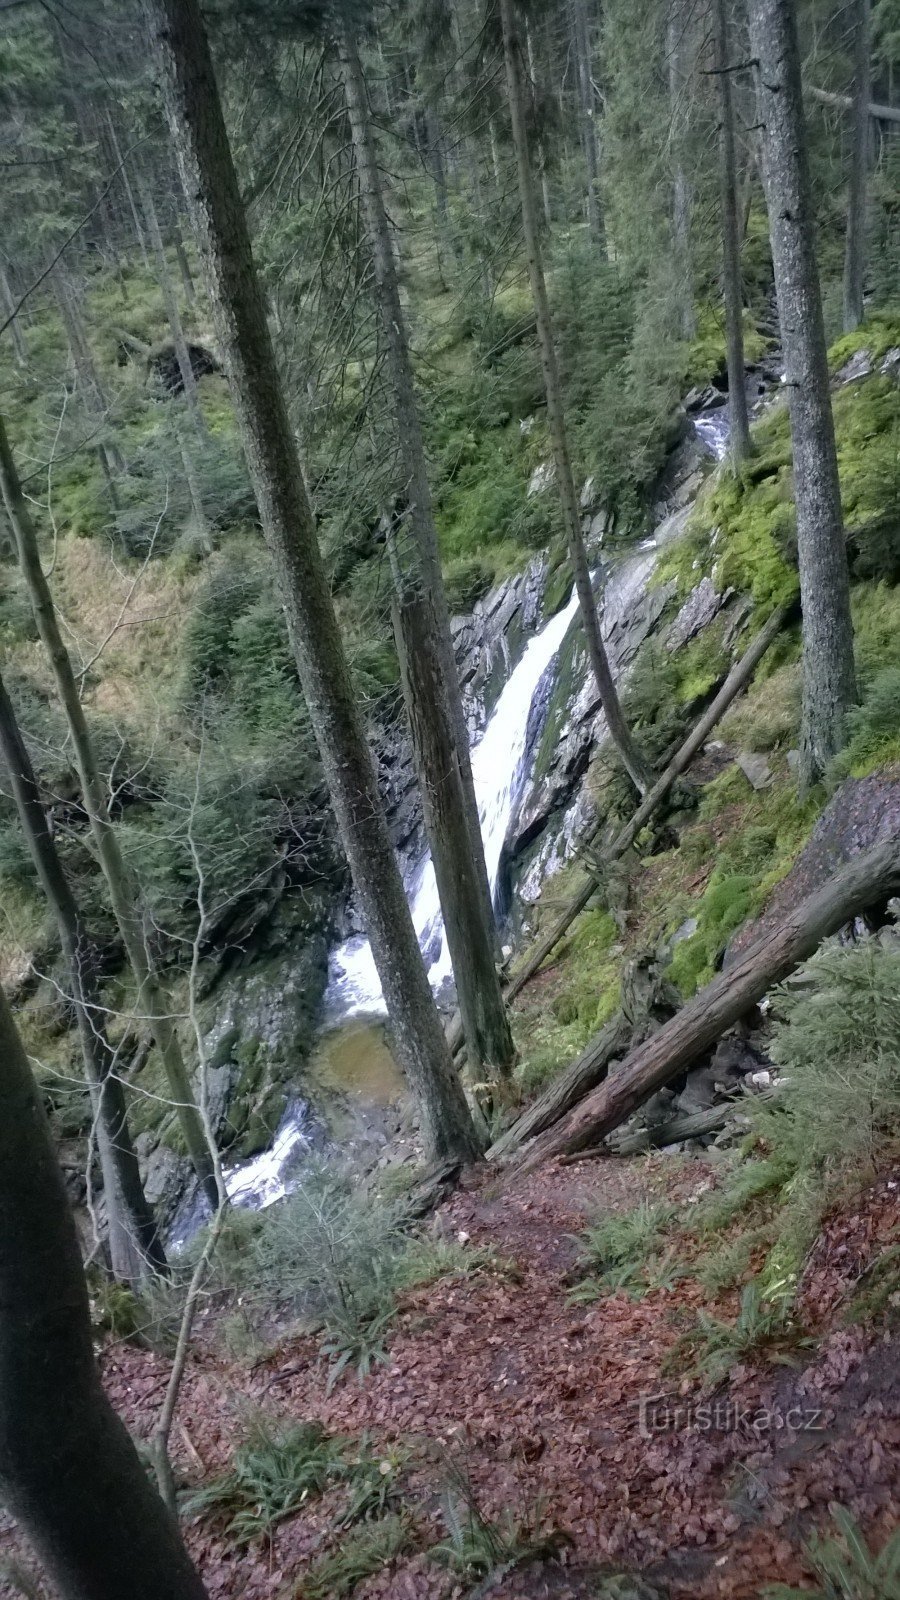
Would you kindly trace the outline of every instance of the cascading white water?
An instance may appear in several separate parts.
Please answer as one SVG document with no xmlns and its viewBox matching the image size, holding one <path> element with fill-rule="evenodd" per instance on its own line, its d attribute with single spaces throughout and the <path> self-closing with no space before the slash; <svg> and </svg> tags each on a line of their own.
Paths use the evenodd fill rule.
<svg viewBox="0 0 900 1600">
<path fill-rule="evenodd" d="M 479 742 L 472 748 L 472 768 L 491 892 L 496 888 L 502 849 L 513 810 L 524 781 L 523 761 L 529 716 L 534 696 L 543 675 L 561 647 L 579 605 L 574 591 L 567 606 L 531 639 L 504 688 Z M 332 953 L 327 1008 L 332 1020 L 363 1014 L 385 1014 L 385 1005 L 369 941 L 358 935 Z M 453 975 L 444 931 L 434 870 L 430 857 L 426 855 L 408 885 L 413 921 L 429 970 L 430 983 L 437 990 Z"/>
</svg>

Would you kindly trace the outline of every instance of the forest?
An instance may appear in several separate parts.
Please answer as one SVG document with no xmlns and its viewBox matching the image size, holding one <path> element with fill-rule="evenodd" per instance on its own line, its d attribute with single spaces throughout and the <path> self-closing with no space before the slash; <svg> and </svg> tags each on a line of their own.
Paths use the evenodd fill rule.
<svg viewBox="0 0 900 1600">
<path fill-rule="evenodd" d="M 0 2 L 0 1597 L 57 1600 L 900 1600 L 900 0 L 23 0 Z"/>
</svg>

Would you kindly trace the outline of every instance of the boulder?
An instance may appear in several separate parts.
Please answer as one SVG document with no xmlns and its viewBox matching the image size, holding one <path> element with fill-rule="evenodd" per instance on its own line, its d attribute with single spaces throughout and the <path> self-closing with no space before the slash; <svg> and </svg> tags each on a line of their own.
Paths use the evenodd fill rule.
<svg viewBox="0 0 900 1600">
<path fill-rule="evenodd" d="M 667 651 L 672 652 L 683 646 L 711 623 L 733 593 L 731 589 L 720 592 L 709 576 L 705 576 L 687 598 L 671 625 L 666 642 Z"/>
<path fill-rule="evenodd" d="M 848 778 L 841 786 L 818 821 L 811 838 L 792 869 L 775 889 L 762 915 L 739 930 L 726 952 L 725 966 L 758 939 L 781 926 L 784 916 L 826 883 L 853 857 L 890 840 L 900 841 L 900 778 L 883 772 L 861 779 Z"/>
</svg>

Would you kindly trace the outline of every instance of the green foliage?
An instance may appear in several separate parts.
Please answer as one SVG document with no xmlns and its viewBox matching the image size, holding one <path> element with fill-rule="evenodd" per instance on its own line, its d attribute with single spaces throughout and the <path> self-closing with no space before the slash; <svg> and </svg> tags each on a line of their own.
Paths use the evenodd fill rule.
<svg viewBox="0 0 900 1600">
<path fill-rule="evenodd" d="M 717 869 L 696 909 L 698 923 L 697 932 L 676 944 L 668 974 L 687 999 L 713 977 L 715 966 L 731 935 L 746 919 L 754 905 L 754 881 L 748 875 Z"/>
<path fill-rule="evenodd" d="M 487 1578 L 497 1581 L 523 1563 L 555 1554 L 561 1541 L 559 1534 L 542 1528 L 540 1514 L 536 1511 L 525 1519 L 508 1510 L 498 1521 L 489 1520 L 482 1515 L 473 1490 L 465 1473 L 456 1468 L 451 1471 L 451 1481 L 442 1499 L 442 1508 L 448 1536 L 428 1552 L 431 1559 L 469 1581 Z"/>
<path fill-rule="evenodd" d="M 793 1173 L 791 1163 L 779 1152 L 774 1152 L 769 1158 L 741 1159 L 729 1172 L 723 1186 L 713 1191 L 692 1210 L 690 1221 L 691 1228 L 701 1235 L 716 1235 L 763 1199 L 780 1193 Z"/>
<path fill-rule="evenodd" d="M 679 1272 L 672 1259 L 662 1251 L 665 1231 L 676 1215 L 676 1208 L 662 1203 L 652 1204 L 645 1200 L 631 1212 L 609 1215 L 590 1225 L 579 1238 L 578 1265 L 588 1274 L 572 1291 L 570 1296 L 576 1303 L 591 1303 L 602 1294 L 623 1289 L 638 1297 L 652 1289 L 670 1288 Z"/>
<path fill-rule="evenodd" d="M 472 610 L 477 601 L 485 595 L 494 581 L 494 569 L 480 556 L 458 558 L 447 563 L 444 574 L 444 579 L 448 605 L 452 614 L 466 613 Z"/>
<path fill-rule="evenodd" d="M 832 765 L 830 776 L 834 782 L 849 774 L 860 778 L 893 761 L 900 759 L 900 667 L 891 666 L 876 674 L 865 690 L 861 704 L 850 712 L 847 719 L 848 744 Z"/>
<path fill-rule="evenodd" d="M 900 1105 L 900 952 L 871 938 L 854 947 L 825 947 L 773 996 L 778 1022 L 772 1048 L 773 1059 L 785 1070 L 778 1101 L 758 1111 L 758 1124 L 771 1148 L 799 1172 L 857 1171 L 872 1162 L 881 1140 L 895 1127 Z"/>
<path fill-rule="evenodd" d="M 402 1512 L 389 1514 L 376 1521 L 365 1523 L 343 1537 L 339 1546 L 333 1553 L 320 1557 L 299 1581 L 294 1590 L 295 1600 L 344 1600 L 367 1578 L 381 1571 L 397 1558 L 415 1547 L 415 1530 L 409 1517 Z"/>
<path fill-rule="evenodd" d="M 782 1307 L 774 1305 L 765 1299 L 757 1282 L 752 1279 L 742 1290 L 739 1313 L 733 1324 L 700 1311 L 696 1329 L 688 1340 L 694 1352 L 698 1369 L 708 1381 L 715 1384 L 723 1380 L 735 1363 L 764 1353 L 771 1359 L 786 1360 L 788 1346 L 794 1341 Z"/>
<path fill-rule="evenodd" d="M 330 1437 L 320 1423 L 278 1423 L 260 1413 L 255 1417 L 245 1442 L 235 1453 L 233 1469 L 191 1494 L 183 1507 L 185 1515 L 200 1515 L 222 1521 L 228 1536 L 241 1546 L 272 1533 L 277 1524 L 295 1513 L 309 1496 L 319 1494 L 334 1477 L 345 1475 L 344 1441 Z"/>
<path fill-rule="evenodd" d="M 767 1586 L 764 1592 L 766 1600 L 833 1600 L 900 1600 L 900 1530 L 895 1531 L 886 1541 L 877 1555 L 873 1552 L 854 1518 L 844 1507 L 836 1507 L 832 1514 L 838 1532 L 832 1535 L 814 1534 L 805 1548 L 806 1561 L 819 1586 L 815 1589 L 796 1589 L 781 1585 Z"/>
<path fill-rule="evenodd" d="M 707 384 L 724 375 L 727 368 L 727 359 L 724 309 L 719 305 L 704 305 L 699 308 L 697 336 L 689 347 L 686 364 L 685 381 L 692 385 Z M 759 333 L 750 313 L 745 309 L 743 323 L 745 364 L 750 365 L 759 361 L 771 342 Z"/>
</svg>

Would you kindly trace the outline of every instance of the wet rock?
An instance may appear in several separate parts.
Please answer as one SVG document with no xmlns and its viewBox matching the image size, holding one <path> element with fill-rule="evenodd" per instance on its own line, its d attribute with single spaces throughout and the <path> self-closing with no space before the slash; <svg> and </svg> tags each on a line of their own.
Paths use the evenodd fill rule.
<svg viewBox="0 0 900 1600">
<path fill-rule="evenodd" d="M 766 1064 L 766 1058 L 746 1039 L 738 1035 L 729 1035 L 719 1041 L 711 1059 L 710 1066 L 717 1082 L 725 1083 L 756 1071 Z"/>
<path fill-rule="evenodd" d="M 900 372 L 900 346 L 891 348 L 885 355 L 879 367 L 879 372 L 884 375 Z"/>
<path fill-rule="evenodd" d="M 673 652 L 685 644 L 711 623 L 733 593 L 731 589 L 720 593 L 710 577 L 705 576 L 688 597 L 673 622 L 666 641 L 666 650 Z"/>
<path fill-rule="evenodd" d="M 847 778 L 834 796 L 816 825 L 812 837 L 792 869 L 774 891 L 763 914 L 739 931 L 726 951 L 725 966 L 757 939 L 781 927 L 785 915 L 832 878 L 854 856 L 889 840 L 900 840 L 900 779 L 882 773 L 861 779 Z"/>
<path fill-rule="evenodd" d="M 749 752 L 739 752 L 736 759 L 737 764 L 754 790 L 761 790 L 770 786 L 773 780 L 773 775 L 767 758 L 764 754 Z"/>
<path fill-rule="evenodd" d="M 552 485 L 555 475 L 555 469 L 552 462 L 540 462 L 533 471 L 527 489 L 527 496 L 531 497 L 546 490 Z"/>
</svg>

